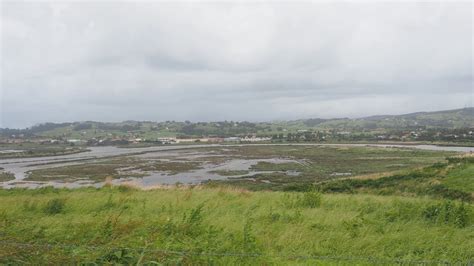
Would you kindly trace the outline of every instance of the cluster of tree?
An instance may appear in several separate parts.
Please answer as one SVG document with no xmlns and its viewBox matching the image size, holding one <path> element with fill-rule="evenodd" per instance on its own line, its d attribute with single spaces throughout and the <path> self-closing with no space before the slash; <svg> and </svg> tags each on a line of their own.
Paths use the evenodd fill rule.
<svg viewBox="0 0 474 266">
<path fill-rule="evenodd" d="M 22 135 L 26 137 L 30 137 L 33 136 L 33 132 L 32 134 L 29 130 L 23 129 L 16 129 L 4 128 L 0 128 L 0 136 L 5 138 L 9 138 L 13 136 L 18 136 Z"/>
<path fill-rule="evenodd" d="M 183 135 L 194 136 L 208 136 L 210 135 L 226 137 L 227 136 L 233 136 L 244 135 L 254 133 L 261 131 L 267 130 L 269 127 L 262 126 L 259 124 L 247 122 L 231 122 L 226 121 L 222 122 L 213 122 L 185 123 L 177 132 Z"/>
<path fill-rule="evenodd" d="M 43 123 L 31 127 L 31 128 L 20 129 L 0 128 L 0 136 L 5 137 L 19 136 L 21 135 L 25 137 L 32 137 L 36 134 L 48 131 L 67 126 L 69 126 L 73 123 Z"/>
<path fill-rule="evenodd" d="M 417 134 L 416 138 L 417 140 L 426 141 L 456 141 L 460 142 L 465 141 L 474 141 L 474 128 L 459 128 L 455 129 L 427 129 L 422 131 Z"/>
<path fill-rule="evenodd" d="M 327 133 L 316 131 L 306 131 L 304 132 L 288 133 L 285 135 L 282 133 L 274 134 L 271 136 L 273 141 L 279 141 L 298 142 L 303 141 L 307 142 L 324 141 L 326 138 Z"/>
</svg>

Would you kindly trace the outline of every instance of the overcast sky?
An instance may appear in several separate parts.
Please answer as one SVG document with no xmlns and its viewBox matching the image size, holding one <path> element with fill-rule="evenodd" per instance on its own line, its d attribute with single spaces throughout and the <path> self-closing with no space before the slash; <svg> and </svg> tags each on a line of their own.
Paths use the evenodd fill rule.
<svg viewBox="0 0 474 266">
<path fill-rule="evenodd" d="M 54 2 L 1 2 L 1 54 L 0 127 L 24 127 L 47 121 L 58 122 L 62 121 L 185 120 L 197 121 L 238 120 L 259 121 L 306 118 L 358 117 L 379 114 L 392 114 L 460 108 L 471 105 L 473 100 L 473 28 L 472 21 L 473 3 L 467 2 L 378 3 L 374 2 L 256 3 L 171 3 L 90 1 L 86 3 Z"/>
</svg>

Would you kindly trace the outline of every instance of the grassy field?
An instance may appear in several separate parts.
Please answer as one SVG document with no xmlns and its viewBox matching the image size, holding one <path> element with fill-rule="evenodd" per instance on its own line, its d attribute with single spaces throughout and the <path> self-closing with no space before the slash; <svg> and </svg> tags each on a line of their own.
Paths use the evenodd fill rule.
<svg viewBox="0 0 474 266">
<path fill-rule="evenodd" d="M 420 169 L 410 170 L 397 174 L 371 178 L 357 178 L 344 179 L 318 183 L 316 186 L 320 191 L 328 192 L 349 193 L 371 193 L 381 195 L 420 196 L 428 195 L 432 197 L 461 200 L 470 202 L 474 202 L 474 157 L 465 157 L 457 161 L 450 157 L 447 163 L 436 163 L 431 166 Z"/>
<path fill-rule="evenodd" d="M 243 189 L 198 187 L 140 191 L 127 187 L 105 187 L 101 189 L 58 190 L 54 189 L 24 190 L 18 189 L 0 190 L 0 263 L 13 264 L 35 264 L 47 262 L 51 264 L 91 263 L 154 264 L 179 264 L 184 265 L 199 264 L 240 265 L 335 264 L 339 265 L 394 264 L 420 261 L 435 264 L 450 262 L 466 263 L 474 258 L 474 234 L 472 205 L 455 201 L 441 201 L 428 198 L 364 195 L 322 194 L 312 191 L 303 193 L 293 192 L 249 192 Z"/>
<path fill-rule="evenodd" d="M 451 170 L 444 178 L 441 183 L 450 188 L 465 192 L 470 193 L 474 192 L 474 163 L 469 164 L 465 163 L 456 169 Z"/>
</svg>

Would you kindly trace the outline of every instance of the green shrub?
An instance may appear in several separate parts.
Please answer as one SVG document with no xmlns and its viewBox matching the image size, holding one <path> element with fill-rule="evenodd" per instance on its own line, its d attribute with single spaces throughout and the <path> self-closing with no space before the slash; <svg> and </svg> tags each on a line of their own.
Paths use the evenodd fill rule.
<svg viewBox="0 0 474 266">
<path fill-rule="evenodd" d="M 442 169 L 448 166 L 448 164 L 446 163 L 440 162 L 436 162 L 438 163 L 434 163 L 431 167 L 431 168 L 436 169 Z"/>
<path fill-rule="evenodd" d="M 65 200 L 63 199 L 56 198 L 48 201 L 44 210 L 45 213 L 51 215 L 59 214 L 63 212 L 64 210 L 65 204 Z"/>
<path fill-rule="evenodd" d="M 472 198 L 471 193 L 449 188 L 442 184 L 436 184 L 427 188 L 423 191 L 419 191 L 420 194 L 424 193 L 439 196 L 447 199 L 467 201 L 467 202 L 472 201 Z"/>
<path fill-rule="evenodd" d="M 474 157 L 449 157 L 445 159 L 451 164 L 456 163 L 474 163 Z"/>
</svg>

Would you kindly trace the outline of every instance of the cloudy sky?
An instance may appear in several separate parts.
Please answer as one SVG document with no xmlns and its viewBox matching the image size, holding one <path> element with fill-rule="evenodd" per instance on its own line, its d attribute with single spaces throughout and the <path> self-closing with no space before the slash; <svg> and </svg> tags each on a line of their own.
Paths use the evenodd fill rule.
<svg viewBox="0 0 474 266">
<path fill-rule="evenodd" d="M 292 3 L 261 2 L 257 3 L 149 2 L 114 2 L 110 1 L 66 2 L 39 2 L 1 1 L 1 52 L 0 127 L 25 127 L 41 122 L 58 121 L 187 120 L 196 121 L 237 120 L 260 121 L 317 117 L 357 117 L 378 114 L 391 114 L 459 108 L 471 105 L 473 100 L 473 4 L 469 2 L 336 2 Z"/>
</svg>

